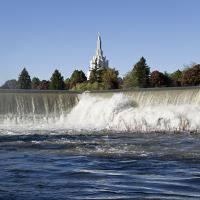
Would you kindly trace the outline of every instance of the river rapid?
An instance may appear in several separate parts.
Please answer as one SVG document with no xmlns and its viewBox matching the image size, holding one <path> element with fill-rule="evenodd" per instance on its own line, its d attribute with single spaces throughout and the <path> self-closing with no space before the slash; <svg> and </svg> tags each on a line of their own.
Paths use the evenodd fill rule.
<svg viewBox="0 0 200 200">
<path fill-rule="evenodd" d="M 58 200 L 71 199 L 177 199 L 200 199 L 200 136 L 187 133 L 176 134 L 168 133 L 110 133 L 106 131 L 96 132 L 84 132 L 80 133 L 71 131 L 29 131 L 12 133 L 1 130 L 0 141 L 0 153 L 1 157 L 0 164 L 0 199 L 5 200 L 43 199 L 47 200 L 52 199 Z"/>
</svg>

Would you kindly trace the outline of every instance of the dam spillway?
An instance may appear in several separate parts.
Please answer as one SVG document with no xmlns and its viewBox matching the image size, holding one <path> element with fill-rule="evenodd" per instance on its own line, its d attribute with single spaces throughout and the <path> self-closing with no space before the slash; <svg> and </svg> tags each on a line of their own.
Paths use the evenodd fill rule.
<svg viewBox="0 0 200 200">
<path fill-rule="evenodd" d="M 85 129 L 88 130 L 133 131 L 141 131 L 145 132 L 152 131 L 200 131 L 200 87 L 191 87 L 189 88 L 169 88 L 124 90 L 106 91 L 99 91 L 87 92 L 82 94 L 74 92 L 64 91 L 54 91 L 8 90 L 0 90 L 0 128 L 7 127 L 20 127 L 41 129 L 56 128 L 79 130 Z"/>
<path fill-rule="evenodd" d="M 114 94 L 121 93 L 126 96 L 130 97 L 137 106 L 148 106 L 169 105 L 196 105 L 200 105 L 200 87 L 166 87 L 164 88 L 139 88 L 128 90 L 118 90 L 108 91 L 110 90 L 104 91 L 98 91 L 90 92 L 90 95 L 93 96 L 99 97 L 101 96 L 105 98 L 108 97 L 106 98 L 113 96 Z"/>
<path fill-rule="evenodd" d="M 51 91 L 47 92 L 41 91 L 43 92 L 37 91 L 27 91 L 23 90 L 23 91 L 18 90 L 14 91 L 10 91 L 6 90 L 8 91 L 0 91 L 0 114 L 10 114 L 8 113 L 17 114 L 22 114 L 20 115 L 27 114 L 50 114 L 52 113 L 60 115 L 62 111 L 67 111 L 74 106 L 77 99 L 77 94 L 75 93 L 71 93 L 57 92 L 55 91 L 51 92 Z"/>
<path fill-rule="evenodd" d="M 78 100 L 77 93 L 74 92 L 56 91 L 22 90 L 0 90 L 0 124 L 8 125 L 13 124 L 20 124 L 24 126 L 27 124 L 32 124 L 45 123 L 49 121 L 54 122 L 62 117 L 66 116 L 70 111 L 74 107 Z"/>
</svg>

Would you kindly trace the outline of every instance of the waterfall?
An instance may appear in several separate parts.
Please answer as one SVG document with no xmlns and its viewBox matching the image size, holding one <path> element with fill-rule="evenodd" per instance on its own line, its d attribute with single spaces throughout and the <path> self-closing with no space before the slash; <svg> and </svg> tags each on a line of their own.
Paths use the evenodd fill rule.
<svg viewBox="0 0 200 200">
<path fill-rule="evenodd" d="M 25 126 L 28 124 L 38 124 L 53 123 L 58 120 L 62 117 L 65 117 L 76 104 L 78 101 L 78 94 L 74 93 L 66 92 L 36 91 L 11 91 L 8 90 L 0 92 L 0 125 L 5 125 L 9 126 L 12 124 L 16 125 L 17 124 L 21 126 Z"/>
<path fill-rule="evenodd" d="M 44 129 L 57 128 L 77 130 L 98 131 L 104 130 L 117 131 L 129 131 L 133 132 L 138 131 L 146 132 L 153 131 L 193 131 L 200 132 L 200 88 L 195 87 L 193 88 L 179 88 L 145 89 L 141 89 L 122 91 L 112 91 L 92 92 L 80 94 L 61 91 L 57 92 L 52 91 L 46 92 L 4 92 L 0 91 L 0 129 L 4 127 L 29 127 L 37 129 L 44 128 Z"/>
<path fill-rule="evenodd" d="M 95 92 L 84 94 L 82 95 L 78 104 L 72 109 L 67 118 L 68 126 L 72 129 L 100 130 L 123 131 L 129 131 L 133 132 L 138 131 L 146 132 L 155 131 L 191 131 L 200 132 L 200 88 L 196 87 L 197 88 L 172 88 L 150 89 L 141 89 L 129 91 L 109 92 Z"/>
<path fill-rule="evenodd" d="M 120 91 L 112 92 L 107 91 L 107 92 L 100 91 L 98 92 L 90 92 L 91 96 L 95 96 L 107 98 L 111 97 L 113 94 L 120 93 L 124 94 L 124 95 L 129 97 L 139 106 L 148 106 L 169 105 L 183 105 L 187 104 L 194 105 L 199 105 L 200 103 L 200 87 L 182 87 L 178 88 L 148 88 L 129 90 Z"/>
</svg>

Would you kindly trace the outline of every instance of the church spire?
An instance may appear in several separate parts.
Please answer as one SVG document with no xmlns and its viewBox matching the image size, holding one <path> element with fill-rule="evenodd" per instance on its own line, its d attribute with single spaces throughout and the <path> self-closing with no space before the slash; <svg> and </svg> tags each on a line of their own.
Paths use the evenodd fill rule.
<svg viewBox="0 0 200 200">
<path fill-rule="evenodd" d="M 101 45 L 102 41 L 101 43 L 101 37 L 99 31 L 98 33 L 97 46 L 97 50 L 103 50 L 101 49 Z"/>
<path fill-rule="evenodd" d="M 97 45 L 97 47 L 96 54 L 103 57 L 102 44 L 100 33 L 98 31 Z"/>
<path fill-rule="evenodd" d="M 96 55 L 91 59 L 90 64 L 89 70 L 87 74 L 87 78 L 89 81 L 91 71 L 95 70 L 100 71 L 98 70 L 103 70 L 107 68 L 108 68 L 109 61 L 103 56 L 102 43 L 100 33 L 98 33 L 97 42 Z"/>
</svg>

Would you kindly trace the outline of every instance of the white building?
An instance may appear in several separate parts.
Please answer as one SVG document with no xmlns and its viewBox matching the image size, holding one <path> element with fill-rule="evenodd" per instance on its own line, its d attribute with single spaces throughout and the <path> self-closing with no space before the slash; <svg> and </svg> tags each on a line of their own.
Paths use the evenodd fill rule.
<svg viewBox="0 0 200 200">
<path fill-rule="evenodd" d="M 89 80 L 90 75 L 91 71 L 95 69 L 98 70 L 102 70 L 106 68 L 108 68 L 109 63 L 107 62 L 109 61 L 105 59 L 107 58 L 103 56 L 102 43 L 100 34 L 98 32 L 97 44 L 96 55 L 91 59 L 90 64 L 89 71 L 87 73 L 87 79 Z"/>
</svg>

